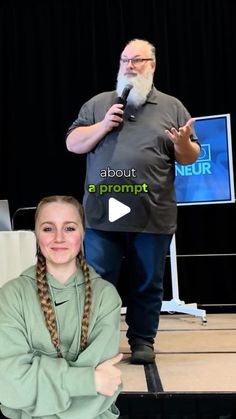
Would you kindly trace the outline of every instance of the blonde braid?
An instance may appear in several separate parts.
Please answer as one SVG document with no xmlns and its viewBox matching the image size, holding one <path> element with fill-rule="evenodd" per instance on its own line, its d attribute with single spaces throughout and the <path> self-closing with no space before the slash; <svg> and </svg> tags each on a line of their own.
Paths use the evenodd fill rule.
<svg viewBox="0 0 236 419">
<path fill-rule="evenodd" d="M 82 321 L 81 326 L 81 339 L 80 348 L 82 352 L 87 346 L 89 321 L 91 313 L 92 295 L 92 291 L 91 282 L 88 264 L 84 258 L 82 251 L 81 250 L 78 256 L 82 271 L 83 271 L 85 282 L 85 292 L 84 309 Z"/>
<path fill-rule="evenodd" d="M 41 306 L 45 319 L 46 325 L 51 337 L 52 342 L 57 351 L 58 357 L 62 357 L 60 347 L 57 329 L 56 319 L 50 296 L 49 290 L 48 283 L 46 279 L 46 263 L 45 258 L 41 252 L 39 248 L 37 253 L 36 278 L 39 298 Z"/>
<path fill-rule="evenodd" d="M 46 277 L 46 261 L 39 248 L 38 250 L 38 257 L 36 269 L 36 276 L 38 291 L 41 307 L 43 311 L 47 327 L 50 333 L 52 342 L 56 349 L 59 357 L 62 357 L 60 347 L 55 314 L 50 297 L 49 289 Z M 80 349 L 83 350 L 87 347 L 87 339 L 90 315 L 91 310 L 92 296 L 91 282 L 89 272 L 89 268 L 81 251 L 78 256 L 85 279 L 85 295 L 84 310 L 81 331 L 81 344 Z M 81 222 L 83 230 L 84 232 L 85 224 L 85 217 L 83 207 L 73 196 L 54 195 L 43 198 L 38 204 L 35 214 L 36 234 L 37 232 L 37 221 L 42 207 L 47 204 L 57 202 L 71 204 L 77 209 Z"/>
</svg>

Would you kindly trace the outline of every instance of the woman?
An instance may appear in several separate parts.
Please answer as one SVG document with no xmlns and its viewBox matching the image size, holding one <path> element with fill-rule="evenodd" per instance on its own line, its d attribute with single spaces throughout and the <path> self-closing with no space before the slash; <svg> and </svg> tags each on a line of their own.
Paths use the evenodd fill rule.
<svg viewBox="0 0 236 419">
<path fill-rule="evenodd" d="M 117 418 L 120 414 L 114 403 L 121 389 L 121 372 L 116 366 L 123 356 L 118 354 L 119 344 L 119 328 L 121 301 L 115 287 L 98 276 L 93 269 L 89 267 L 83 257 L 82 246 L 84 235 L 84 220 L 82 207 L 74 197 L 52 196 L 43 199 L 37 207 L 35 219 L 35 231 L 37 242 L 37 263 L 21 274 L 19 278 L 9 281 L 0 290 L 0 393 L 1 411 L 5 417 L 15 419 L 94 419 Z"/>
</svg>

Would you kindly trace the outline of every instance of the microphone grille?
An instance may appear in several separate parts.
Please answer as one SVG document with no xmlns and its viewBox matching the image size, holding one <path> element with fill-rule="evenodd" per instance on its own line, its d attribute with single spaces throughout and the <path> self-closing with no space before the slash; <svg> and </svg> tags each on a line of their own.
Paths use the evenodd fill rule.
<svg viewBox="0 0 236 419">
<path fill-rule="evenodd" d="M 133 84 L 131 82 L 129 83 L 125 86 L 126 89 L 131 90 L 133 88 Z"/>
</svg>

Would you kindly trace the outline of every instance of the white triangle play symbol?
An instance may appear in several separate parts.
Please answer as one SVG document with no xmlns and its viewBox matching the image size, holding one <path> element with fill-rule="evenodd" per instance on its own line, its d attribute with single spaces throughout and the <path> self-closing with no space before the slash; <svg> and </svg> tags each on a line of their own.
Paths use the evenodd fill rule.
<svg viewBox="0 0 236 419">
<path fill-rule="evenodd" d="M 109 198 L 108 205 L 108 218 L 110 222 L 113 222 L 131 212 L 131 208 L 128 206 L 122 203 L 114 198 Z"/>
</svg>

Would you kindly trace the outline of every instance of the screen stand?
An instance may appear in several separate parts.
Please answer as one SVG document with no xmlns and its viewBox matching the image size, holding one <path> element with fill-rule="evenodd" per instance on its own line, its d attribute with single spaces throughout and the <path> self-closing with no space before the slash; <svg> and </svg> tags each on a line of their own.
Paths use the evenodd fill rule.
<svg viewBox="0 0 236 419">
<path fill-rule="evenodd" d="M 180 313 L 189 314 L 195 316 L 201 317 L 203 325 L 207 323 L 206 314 L 206 310 L 198 309 L 196 303 L 185 304 L 185 302 L 179 299 L 178 278 L 177 267 L 176 244 L 176 240 L 174 234 L 170 246 L 170 260 L 171 272 L 172 290 L 172 294 L 173 298 L 169 301 L 163 301 L 162 304 L 161 311 L 166 311 L 170 313 Z"/>
</svg>

